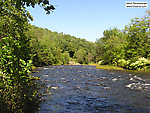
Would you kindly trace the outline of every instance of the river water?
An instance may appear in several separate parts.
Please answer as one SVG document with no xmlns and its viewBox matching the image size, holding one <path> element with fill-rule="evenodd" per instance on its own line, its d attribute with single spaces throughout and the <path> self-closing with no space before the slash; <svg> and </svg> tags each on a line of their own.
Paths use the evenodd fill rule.
<svg viewBox="0 0 150 113">
<path fill-rule="evenodd" d="M 106 70 L 98 69 L 94 66 L 73 65 L 69 66 L 66 66 L 55 66 L 41 67 L 36 69 L 40 72 L 38 73 L 33 73 L 34 76 L 40 76 L 42 81 L 45 82 L 47 89 L 46 94 L 43 98 L 47 100 L 41 104 L 39 113 L 150 113 L 150 72 L 140 72 L 126 71 Z"/>
</svg>

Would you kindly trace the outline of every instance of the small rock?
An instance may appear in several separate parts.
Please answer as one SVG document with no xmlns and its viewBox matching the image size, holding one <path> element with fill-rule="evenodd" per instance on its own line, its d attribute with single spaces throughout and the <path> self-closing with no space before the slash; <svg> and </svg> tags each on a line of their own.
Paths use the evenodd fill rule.
<svg viewBox="0 0 150 113">
<path fill-rule="evenodd" d="M 44 68 L 44 70 L 48 69 L 50 68 Z"/>
<path fill-rule="evenodd" d="M 135 79 L 131 78 L 130 77 L 130 81 L 133 81 Z"/>
<path fill-rule="evenodd" d="M 104 87 L 104 89 L 110 89 L 110 87 Z"/>
<path fill-rule="evenodd" d="M 101 79 L 105 79 L 107 77 L 101 77 Z"/>
<path fill-rule="evenodd" d="M 51 89 L 55 89 L 55 90 L 59 88 L 60 87 L 51 87 Z"/>
<path fill-rule="evenodd" d="M 48 75 L 42 75 L 45 76 L 50 76 Z"/>
<path fill-rule="evenodd" d="M 113 81 L 117 81 L 117 79 L 115 78 L 113 79 L 111 80 Z"/>
<path fill-rule="evenodd" d="M 61 80 L 64 80 L 66 78 L 61 78 Z"/>
</svg>

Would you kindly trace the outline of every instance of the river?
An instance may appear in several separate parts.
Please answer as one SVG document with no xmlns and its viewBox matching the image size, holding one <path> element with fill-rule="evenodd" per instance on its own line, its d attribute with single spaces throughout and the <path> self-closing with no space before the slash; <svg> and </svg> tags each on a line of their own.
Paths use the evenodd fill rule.
<svg viewBox="0 0 150 113">
<path fill-rule="evenodd" d="M 41 104 L 39 113 L 150 113 L 150 72 L 140 72 L 112 70 L 106 70 L 98 69 L 94 66 L 82 65 L 68 65 L 64 66 L 55 66 L 41 67 L 37 68 L 38 73 L 33 73 L 34 76 L 40 76 L 42 81 L 44 81 L 47 88 L 45 96 L 43 98 L 47 100 Z"/>
</svg>

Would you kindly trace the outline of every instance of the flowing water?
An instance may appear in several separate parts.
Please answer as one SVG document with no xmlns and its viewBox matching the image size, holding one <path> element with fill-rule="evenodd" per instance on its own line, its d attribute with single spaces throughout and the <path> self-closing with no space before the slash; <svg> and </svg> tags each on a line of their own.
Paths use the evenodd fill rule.
<svg viewBox="0 0 150 113">
<path fill-rule="evenodd" d="M 89 66 L 77 65 L 75 66 L 53 66 L 38 68 L 39 73 L 33 73 L 34 76 L 40 76 L 42 81 L 44 81 L 47 87 L 46 94 L 43 98 L 47 100 L 41 104 L 39 113 L 150 113 L 150 72 L 140 72 L 126 71 L 106 70 L 98 69 L 94 66 Z"/>
</svg>

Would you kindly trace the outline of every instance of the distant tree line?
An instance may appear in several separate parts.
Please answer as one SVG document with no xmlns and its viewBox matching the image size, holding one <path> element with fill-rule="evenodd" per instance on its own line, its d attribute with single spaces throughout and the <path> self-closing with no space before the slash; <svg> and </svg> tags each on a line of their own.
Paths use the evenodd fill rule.
<svg viewBox="0 0 150 113">
<path fill-rule="evenodd" d="M 41 66 L 58 64 L 60 65 L 69 63 L 69 61 L 73 60 L 76 62 L 83 64 L 87 64 L 91 62 L 95 62 L 94 57 L 96 54 L 95 50 L 96 48 L 96 44 L 91 42 L 89 42 L 84 39 L 77 38 L 73 36 L 68 35 L 68 34 L 53 32 L 45 28 L 40 28 L 35 26 L 31 26 L 29 33 L 31 37 L 30 45 L 31 47 L 31 54 L 34 66 Z"/>
</svg>

